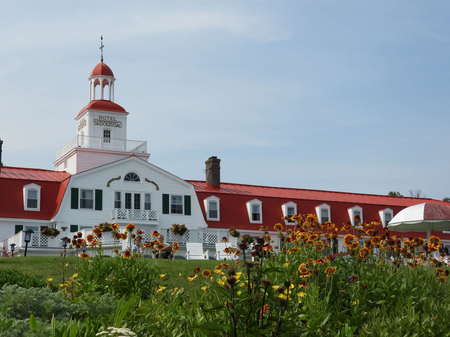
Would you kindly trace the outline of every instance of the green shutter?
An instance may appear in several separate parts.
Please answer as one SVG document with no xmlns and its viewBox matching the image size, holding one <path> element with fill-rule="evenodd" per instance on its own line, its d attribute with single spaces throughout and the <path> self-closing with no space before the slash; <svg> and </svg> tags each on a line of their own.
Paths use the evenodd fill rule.
<svg viewBox="0 0 450 337">
<path fill-rule="evenodd" d="M 162 210 L 163 214 L 169 214 L 169 194 L 163 194 L 162 197 L 162 205 L 163 203 Z"/>
<path fill-rule="evenodd" d="M 78 209 L 79 207 L 78 203 L 79 201 L 79 189 L 77 188 L 71 188 L 71 209 Z"/>
<path fill-rule="evenodd" d="M 73 232 L 78 232 L 78 225 L 70 225 L 70 232 L 75 233 Z"/>
<path fill-rule="evenodd" d="M 184 214 L 187 215 L 191 215 L 191 196 L 189 195 L 185 195 L 184 198 Z"/>
<path fill-rule="evenodd" d="M 15 234 L 16 234 L 23 230 L 23 225 L 15 225 Z"/>
<path fill-rule="evenodd" d="M 96 189 L 95 192 L 95 210 L 102 210 L 103 201 L 102 198 L 103 194 L 101 189 L 99 190 Z"/>
</svg>

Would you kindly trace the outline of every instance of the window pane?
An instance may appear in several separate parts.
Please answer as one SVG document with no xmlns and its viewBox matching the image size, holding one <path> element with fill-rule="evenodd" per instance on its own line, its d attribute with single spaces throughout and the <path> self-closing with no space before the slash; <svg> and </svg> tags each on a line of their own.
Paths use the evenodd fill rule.
<svg viewBox="0 0 450 337">
<path fill-rule="evenodd" d="M 208 217 L 212 219 L 217 219 L 218 217 L 218 205 L 217 201 L 211 200 L 208 203 L 208 213 L 209 213 Z"/>
<path fill-rule="evenodd" d="M 34 189 L 31 189 L 27 191 L 27 208 L 34 208 L 34 209 L 38 207 L 38 191 Z"/>
<path fill-rule="evenodd" d="M 150 193 L 146 193 L 145 196 L 145 200 L 144 209 L 147 210 L 151 210 L 151 195 Z"/>
<path fill-rule="evenodd" d="M 93 209 L 93 202 L 94 204 L 93 195 L 93 190 L 86 190 L 82 189 L 80 195 L 80 208 L 89 209 Z"/>
<path fill-rule="evenodd" d="M 260 205 L 256 204 L 253 204 L 251 208 L 252 208 L 252 221 L 259 221 L 261 220 L 260 211 Z"/>
<path fill-rule="evenodd" d="M 323 223 L 328 222 L 330 221 L 329 212 L 327 208 L 321 208 L 320 212 L 321 218 L 321 222 Z"/>
<path fill-rule="evenodd" d="M 137 193 L 135 193 L 134 196 L 134 209 L 139 209 L 141 208 L 140 203 L 141 205 L 140 201 L 141 195 Z"/>
<path fill-rule="evenodd" d="M 177 195 L 171 195 L 171 213 L 176 214 L 183 214 L 183 196 Z"/>
<path fill-rule="evenodd" d="M 115 196 L 114 207 L 117 208 L 121 208 L 121 192 L 115 192 Z"/>
<path fill-rule="evenodd" d="M 103 130 L 103 141 L 106 143 L 110 143 L 111 137 L 111 132 L 112 131 L 104 129 L 106 130 Z"/>
<path fill-rule="evenodd" d="M 125 208 L 127 209 L 131 209 L 132 197 L 131 193 L 125 193 Z"/>
</svg>

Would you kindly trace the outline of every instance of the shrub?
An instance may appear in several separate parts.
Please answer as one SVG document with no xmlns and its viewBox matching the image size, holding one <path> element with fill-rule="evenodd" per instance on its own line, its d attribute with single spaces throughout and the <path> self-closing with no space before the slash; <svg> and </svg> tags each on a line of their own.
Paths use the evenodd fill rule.
<svg viewBox="0 0 450 337">
<path fill-rule="evenodd" d="M 132 295 L 136 295 L 142 298 L 149 297 L 154 287 L 156 277 L 159 273 L 141 258 L 127 258 L 117 257 L 111 258 L 96 257 L 83 261 L 80 265 L 76 284 L 78 285 L 75 290 L 81 293 L 90 292 L 109 293 L 119 297 Z"/>
<path fill-rule="evenodd" d="M 52 290 L 48 288 L 22 288 L 16 285 L 4 285 L 0 291 L 0 314 L 7 318 L 26 319 L 32 315 L 43 320 L 50 320 L 53 316 L 56 318 L 64 318 L 70 316 L 72 309 L 70 304 L 62 292 L 52 292 Z"/>
<path fill-rule="evenodd" d="M 14 285 L 14 284 L 24 288 L 37 287 L 41 287 L 45 286 L 45 282 L 37 278 L 12 269 L 5 269 L 0 271 L 0 288 L 6 284 Z"/>
</svg>

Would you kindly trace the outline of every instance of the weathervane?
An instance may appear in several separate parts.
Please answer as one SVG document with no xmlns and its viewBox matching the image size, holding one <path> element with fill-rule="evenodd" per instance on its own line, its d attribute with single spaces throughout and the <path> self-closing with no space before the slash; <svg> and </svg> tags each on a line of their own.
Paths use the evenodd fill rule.
<svg viewBox="0 0 450 337">
<path fill-rule="evenodd" d="M 101 34 L 101 41 L 99 49 L 100 49 L 101 53 L 101 61 L 103 64 L 103 50 L 104 46 L 103 41 L 103 37 Z"/>
</svg>

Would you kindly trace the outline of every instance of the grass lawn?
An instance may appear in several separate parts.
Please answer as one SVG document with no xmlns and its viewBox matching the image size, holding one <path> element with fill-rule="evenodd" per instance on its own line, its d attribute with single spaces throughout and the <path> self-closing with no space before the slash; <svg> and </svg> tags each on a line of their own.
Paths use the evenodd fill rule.
<svg viewBox="0 0 450 337">
<path fill-rule="evenodd" d="M 8 270 L 12 269 L 20 271 L 27 274 L 33 275 L 44 280 L 50 277 L 55 279 L 56 283 L 62 281 L 62 273 L 64 264 L 68 264 L 66 271 L 66 277 L 71 275 L 77 272 L 77 265 L 81 260 L 77 257 L 67 257 L 64 259 L 61 257 L 15 257 L 13 258 L 0 258 L 0 270 Z M 167 274 L 167 280 L 169 285 L 179 287 L 189 287 L 190 283 L 185 279 L 194 268 L 199 267 L 203 269 L 211 269 L 220 262 L 214 260 L 200 261 L 194 260 L 184 260 L 178 259 L 171 261 L 169 260 L 144 258 L 145 260 L 157 270 L 158 274 Z"/>
</svg>

